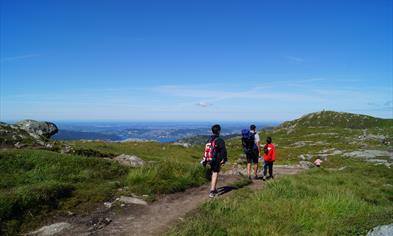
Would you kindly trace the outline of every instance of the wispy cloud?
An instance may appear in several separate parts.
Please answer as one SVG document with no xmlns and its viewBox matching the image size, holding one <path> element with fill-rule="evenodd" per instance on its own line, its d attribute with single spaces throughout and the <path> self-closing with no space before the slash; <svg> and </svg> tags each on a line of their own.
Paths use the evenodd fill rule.
<svg viewBox="0 0 393 236">
<path fill-rule="evenodd" d="M 0 62 L 14 61 L 26 59 L 37 57 L 39 57 L 42 55 L 40 54 L 27 54 L 23 55 L 20 55 L 16 56 L 8 57 L 1 58 Z"/>
<path fill-rule="evenodd" d="M 296 63 L 299 64 L 304 62 L 305 60 L 303 58 L 292 56 L 285 56 L 285 57 L 288 61 L 292 63 Z"/>
<path fill-rule="evenodd" d="M 201 101 L 201 102 L 196 103 L 196 105 L 204 108 L 211 106 L 213 105 L 210 103 Z"/>
<path fill-rule="evenodd" d="M 210 85 L 205 87 L 201 86 L 181 86 L 171 85 L 169 86 L 160 86 L 153 89 L 154 91 L 172 96 L 188 98 L 195 98 L 204 99 L 215 102 L 224 100 L 233 99 L 253 99 L 254 101 L 264 99 L 273 99 L 281 101 L 306 100 L 314 99 L 318 100 L 318 98 L 307 94 L 294 92 L 290 92 L 281 90 L 273 89 L 273 87 L 269 87 L 267 90 L 266 87 L 250 87 L 250 88 L 226 90 L 221 88 L 222 89 L 212 89 Z"/>
</svg>

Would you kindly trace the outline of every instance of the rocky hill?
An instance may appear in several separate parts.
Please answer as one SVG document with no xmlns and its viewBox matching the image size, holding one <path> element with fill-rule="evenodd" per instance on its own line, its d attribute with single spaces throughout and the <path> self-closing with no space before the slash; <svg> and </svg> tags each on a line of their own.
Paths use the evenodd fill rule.
<svg viewBox="0 0 393 236">
<path fill-rule="evenodd" d="M 48 142 L 51 137 L 58 132 L 58 128 L 54 123 L 48 122 L 43 122 L 32 120 L 25 120 L 12 124 L 8 124 L 0 121 L 0 147 L 14 147 L 18 148 L 26 146 L 51 146 Z"/>
<path fill-rule="evenodd" d="M 361 129 L 378 127 L 382 127 L 393 128 L 393 119 L 383 119 L 365 115 L 349 113 L 342 112 L 326 111 L 322 111 L 320 112 L 312 113 L 305 115 L 300 118 L 295 120 L 282 123 L 280 127 L 284 128 L 307 127 L 329 127 L 346 128 Z"/>
</svg>

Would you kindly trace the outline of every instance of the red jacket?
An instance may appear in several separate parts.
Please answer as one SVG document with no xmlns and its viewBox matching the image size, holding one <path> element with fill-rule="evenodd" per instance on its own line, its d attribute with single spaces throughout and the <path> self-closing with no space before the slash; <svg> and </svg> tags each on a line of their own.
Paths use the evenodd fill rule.
<svg viewBox="0 0 393 236">
<path fill-rule="evenodd" d="M 264 152 L 264 156 L 263 156 L 265 161 L 266 161 L 274 162 L 276 160 L 275 147 L 273 144 L 267 144 L 264 146 L 264 150 L 267 148 L 267 154 Z"/>
</svg>

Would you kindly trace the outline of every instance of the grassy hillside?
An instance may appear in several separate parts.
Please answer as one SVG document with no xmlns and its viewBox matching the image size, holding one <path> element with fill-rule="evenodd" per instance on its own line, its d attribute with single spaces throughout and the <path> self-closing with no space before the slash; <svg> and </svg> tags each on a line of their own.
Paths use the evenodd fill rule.
<svg viewBox="0 0 393 236">
<path fill-rule="evenodd" d="M 260 131 L 262 141 L 268 136 L 272 136 L 277 148 L 277 164 L 297 164 L 301 161 L 312 161 L 319 157 L 324 159 L 323 167 L 336 169 L 312 170 L 294 178 L 290 177 L 269 183 L 266 193 L 253 194 L 245 190 L 237 192 L 234 196 L 223 201 L 213 201 L 203 206 L 197 216 L 190 218 L 189 223 L 177 227 L 171 234 L 186 235 L 195 232 L 205 235 L 211 233 L 240 235 L 244 232 L 251 234 L 269 233 L 273 235 L 314 234 L 356 234 L 355 230 L 359 225 L 361 232 L 371 225 L 393 220 L 387 212 L 392 212 L 392 177 L 387 166 L 393 164 L 392 146 L 381 143 L 383 139 L 391 139 L 393 135 L 391 120 L 383 120 L 361 116 L 329 112 L 310 114 L 292 122 L 287 122 L 277 128 Z M 58 142 L 58 146 L 66 144 L 71 146 L 74 151 L 72 155 L 58 153 L 63 149 L 40 150 L 26 149 L 0 149 L 0 234 L 11 235 L 27 231 L 40 225 L 49 217 L 67 215 L 67 211 L 77 213 L 85 213 L 120 195 L 148 195 L 145 200 L 153 200 L 157 194 L 182 191 L 189 187 L 201 185 L 207 181 L 206 172 L 199 164 L 203 148 L 201 144 L 185 147 L 180 145 L 145 142 L 140 143 L 88 142 Z M 239 137 L 226 139 L 230 163 L 223 168 L 246 166 Z M 109 159 L 120 154 L 136 155 L 148 163 L 142 167 L 134 168 L 122 166 Z M 384 164 L 379 166 L 346 158 L 345 155 L 354 151 L 368 151 L 378 151 L 377 157 L 365 160 Z M 212 214 L 217 218 L 230 219 L 222 222 L 215 220 L 208 225 L 207 214 Z M 258 206 L 258 217 L 248 218 L 253 210 L 252 206 Z M 345 208 L 347 204 L 360 212 L 359 218 L 353 215 L 353 210 Z M 332 226 L 341 220 L 346 223 L 336 229 Z M 344 124 L 340 116 L 346 116 L 350 121 Z M 366 214 L 373 216 L 372 220 L 365 223 Z M 329 121 L 327 117 L 338 120 L 340 124 Z M 270 225 L 266 219 L 276 219 Z M 288 218 L 288 225 L 281 224 Z M 331 219 L 325 225 L 322 220 Z M 353 127 L 352 123 L 357 123 L 358 127 Z M 234 228 L 231 224 L 237 225 L 238 229 Z M 336 170 L 345 167 L 341 172 Z"/>
<path fill-rule="evenodd" d="M 282 123 L 281 127 L 294 127 L 298 126 L 305 127 L 325 127 L 348 128 L 354 128 L 359 129 L 380 127 L 393 127 L 393 119 L 385 119 L 377 118 L 370 116 L 350 113 L 327 111 L 320 111 L 322 112 L 312 113 L 308 114 L 298 119 L 291 121 Z"/>
<path fill-rule="evenodd" d="M 234 193 L 231 197 L 210 201 L 202 206 L 197 214 L 186 219 L 184 223 L 172 230 L 168 235 L 311 235 L 365 235 L 368 230 L 379 224 L 393 223 L 393 172 L 385 166 L 376 166 L 358 161 L 338 162 L 336 167 L 343 165 L 348 166 L 343 170 L 313 169 L 305 173 L 295 176 L 289 176 L 269 182 L 264 190 L 259 192 L 252 192 L 246 188 Z"/>
<path fill-rule="evenodd" d="M 75 155 L 67 155 L 49 151 L 25 149 L 19 150 L 0 150 L 0 171 L 1 175 L 0 182 L 0 234 L 11 235 L 36 227 L 50 215 L 65 215 L 68 210 L 77 213 L 93 210 L 96 206 L 121 194 L 126 195 L 134 194 L 143 195 L 148 194 L 147 200 L 153 200 L 156 194 L 182 191 L 189 187 L 201 185 L 206 182 L 204 169 L 199 166 L 199 148 L 186 148 L 174 145 L 154 143 L 115 143 L 95 142 L 90 143 L 76 142 L 72 144 L 81 154 L 88 153 L 90 157 Z M 91 154 L 100 155 L 116 155 L 121 153 L 137 155 L 149 163 L 143 167 L 137 168 L 124 167 L 110 160 L 102 158 L 92 157 Z M 121 193 L 117 190 L 121 188 Z"/>
<path fill-rule="evenodd" d="M 365 235 L 367 231 L 377 225 L 393 222 L 393 172 L 389 166 L 393 164 L 393 152 L 392 145 L 384 144 L 383 140 L 390 140 L 393 136 L 393 128 L 390 120 L 384 120 L 358 115 L 329 112 L 321 112 L 307 115 L 298 120 L 287 122 L 280 126 L 271 130 L 264 130 L 260 132 L 261 139 L 272 136 L 277 149 L 277 164 L 283 163 L 296 164 L 300 161 L 305 161 L 311 164 L 317 157 L 324 160 L 321 170 L 315 168 L 296 176 L 289 176 L 269 182 L 264 190 L 256 193 L 246 189 L 238 191 L 226 199 L 216 199 L 205 204 L 201 207 L 196 215 L 191 216 L 174 229 L 170 231 L 167 235 Z M 348 158 L 347 154 L 355 151 L 361 153 L 366 152 L 377 153 L 375 157 L 368 157 Z M 228 140 L 229 145 L 237 142 L 233 140 Z M 241 152 L 234 147 L 235 152 Z"/>
</svg>

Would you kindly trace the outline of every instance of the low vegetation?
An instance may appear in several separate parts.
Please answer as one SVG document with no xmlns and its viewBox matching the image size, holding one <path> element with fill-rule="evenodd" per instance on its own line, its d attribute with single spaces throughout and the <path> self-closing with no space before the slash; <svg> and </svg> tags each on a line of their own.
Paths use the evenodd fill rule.
<svg viewBox="0 0 393 236">
<path fill-rule="evenodd" d="M 261 140 L 270 135 L 277 147 L 278 164 L 298 164 L 300 160 L 311 164 L 317 158 L 323 159 L 323 168 L 313 168 L 299 175 L 283 177 L 273 181 L 269 181 L 262 191 L 256 192 L 246 189 L 239 190 L 229 197 L 211 201 L 201 206 L 197 214 L 190 216 L 182 223 L 168 233 L 168 235 L 365 235 L 369 229 L 381 224 L 393 223 L 393 173 L 390 166 L 393 162 L 392 151 L 392 146 L 387 143 L 393 136 L 393 121 L 346 113 L 322 112 L 307 115 L 297 120 L 285 123 L 277 128 L 260 131 Z M 376 157 L 384 163 L 378 165 L 364 161 L 376 161 L 376 158 L 372 159 L 361 158 L 357 159 L 346 158 L 344 154 L 355 151 L 362 152 L 366 150 L 381 150 L 384 156 Z M 236 145 L 236 140 L 232 139 L 227 141 L 233 152 L 242 153 Z"/>
<path fill-rule="evenodd" d="M 331 166 L 335 165 L 335 169 L 314 169 L 298 175 L 284 177 L 268 183 L 264 190 L 256 193 L 246 189 L 239 190 L 230 197 L 210 201 L 202 206 L 197 214 L 186 219 L 184 223 L 172 230 L 168 235 L 365 235 L 370 228 L 380 224 L 391 223 L 393 219 L 393 172 L 385 166 L 376 166 L 364 162 L 347 159 L 338 161 L 337 163 L 331 162 Z M 336 169 L 345 165 L 345 169 Z"/>
<path fill-rule="evenodd" d="M 288 122 L 276 128 L 261 131 L 260 136 L 263 141 L 267 136 L 272 136 L 277 149 L 278 160 L 275 164 L 299 164 L 299 161 L 306 161 L 310 163 L 318 157 L 324 160 L 322 169 L 314 169 L 297 176 L 284 177 L 267 184 L 265 190 L 255 193 L 243 188 L 227 198 L 211 201 L 201 207 L 199 212 L 171 231 L 169 235 L 321 235 L 345 235 L 362 234 L 368 229 L 376 224 L 393 222 L 393 201 L 393 172 L 388 167 L 393 161 L 391 155 L 377 156 L 384 165 L 376 165 L 343 157 L 348 152 L 371 149 L 391 153 L 391 146 L 380 140 L 390 140 L 393 135 L 392 120 L 384 120 L 343 113 L 322 112 L 306 116 L 294 122 Z M 41 150 L 33 145 L 20 149 L 13 148 L 13 143 L 6 143 L 0 153 L 0 234 L 12 235 L 27 231 L 40 225 L 49 217 L 67 215 L 69 210 L 76 214 L 89 212 L 120 195 L 128 195 L 135 194 L 148 200 L 154 200 L 156 195 L 181 191 L 207 182 L 206 170 L 199 165 L 203 147 L 200 143 L 186 147 L 174 144 L 162 144 L 154 142 L 133 142 L 121 143 L 96 141 L 92 142 L 74 141 L 76 142 L 56 142 L 52 148 Z M 244 167 L 245 163 L 239 136 L 226 139 L 230 163 L 224 166 L 224 171 L 233 167 Z M 135 155 L 145 160 L 145 165 L 137 168 L 125 167 L 110 159 L 120 154 Z M 72 154 L 61 154 L 68 145 L 73 150 Z M 248 180 L 242 180 L 235 184 L 239 187 L 249 184 Z M 338 125 L 331 125 L 329 119 L 338 119 Z M 10 130 L 4 129 L 4 133 L 10 134 Z"/>
<path fill-rule="evenodd" d="M 1 234 L 12 235 L 28 230 L 37 226 L 49 216 L 65 214 L 69 211 L 77 213 L 93 210 L 97 205 L 112 199 L 121 194 L 132 194 L 147 195 L 146 200 L 154 200 L 156 194 L 170 193 L 184 190 L 189 187 L 201 185 L 206 182 L 206 171 L 200 167 L 198 162 L 200 149 L 187 149 L 181 146 L 155 143 L 134 143 L 76 142 L 72 144 L 79 155 L 68 155 L 50 151 L 26 149 L 19 150 L 13 149 L 0 151 L 0 230 Z M 110 157 L 122 153 L 130 154 L 139 156 L 149 163 L 139 168 L 131 168 L 122 166 L 115 162 L 103 157 Z M 118 189 L 123 189 L 119 193 Z"/>
<path fill-rule="evenodd" d="M 3 233 L 14 234 L 25 227 L 23 223 L 28 222 L 32 225 L 41 220 L 43 216 L 55 209 L 72 209 L 76 206 L 81 206 L 81 208 L 88 208 L 91 204 L 108 199 L 121 184 L 122 180 L 129 170 L 108 160 L 65 155 L 48 151 L 36 150 L 12 150 L 12 151 L 0 151 L 0 170 L 1 174 L 0 183 L 0 208 L 1 228 Z"/>
</svg>

